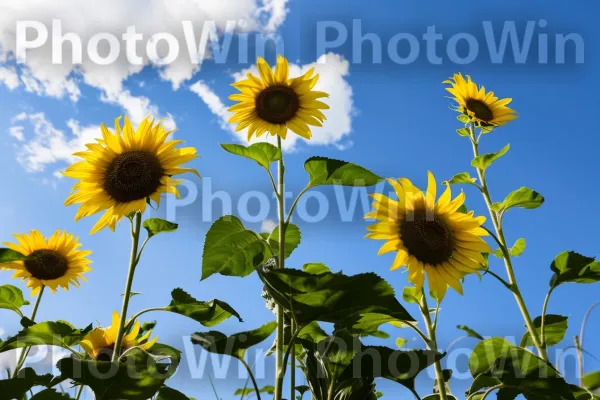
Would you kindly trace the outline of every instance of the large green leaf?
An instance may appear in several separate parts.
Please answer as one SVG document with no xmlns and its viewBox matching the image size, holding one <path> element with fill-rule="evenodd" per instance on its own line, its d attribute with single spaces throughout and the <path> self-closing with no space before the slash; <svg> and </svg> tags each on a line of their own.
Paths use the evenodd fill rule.
<svg viewBox="0 0 600 400">
<path fill-rule="evenodd" d="M 569 282 L 578 283 L 592 283 L 600 281 L 600 263 L 591 257 L 587 257 L 572 251 L 565 251 L 557 256 L 551 264 L 551 269 L 554 273 L 550 282 L 550 286 L 554 288 L 561 284 Z"/>
<path fill-rule="evenodd" d="M 600 388 L 600 371 L 594 371 L 596 372 L 589 373 L 583 376 L 583 383 L 586 388 L 591 391 L 592 391 L 596 390 Z"/>
<path fill-rule="evenodd" d="M 68 394 L 60 392 L 60 393 L 54 389 L 52 389 L 48 388 L 37 393 L 30 398 L 30 400 L 70 400 L 71 398 Z"/>
<path fill-rule="evenodd" d="M 253 160 L 263 167 L 268 169 L 272 162 L 280 160 L 282 156 L 281 150 L 272 144 L 262 142 L 253 144 L 247 147 L 239 144 L 220 144 L 227 151 L 233 154 L 238 155 Z"/>
<path fill-rule="evenodd" d="M 544 330 L 545 342 L 547 346 L 553 346 L 561 342 L 565 337 L 568 327 L 568 317 L 559 315 L 547 314 L 545 318 L 545 328 Z M 532 346 L 534 345 L 529 332 L 526 332 L 523 336 L 520 345 L 521 347 Z M 541 335 L 541 316 L 534 319 L 533 323 L 535 327 L 538 337 Z"/>
<path fill-rule="evenodd" d="M 260 277 L 265 284 L 265 288 L 275 301 L 287 310 L 293 312 L 299 324 L 303 325 L 313 321 L 330 322 L 336 324 L 336 329 L 351 328 L 358 323 L 363 315 L 371 313 L 386 315 L 400 321 L 415 321 L 397 300 L 393 289 L 390 284 L 375 274 L 371 273 L 348 276 L 338 273 L 327 273 L 313 274 L 303 271 L 292 269 L 280 270 L 273 268 L 276 264 L 271 260 L 257 268 Z"/>
<path fill-rule="evenodd" d="M 390 324 L 397 325 L 403 322 L 395 318 L 386 314 L 370 313 L 360 314 L 359 319 L 350 327 L 346 327 L 351 333 L 363 336 L 371 336 L 382 337 L 381 335 L 380 326 L 384 324 Z"/>
<path fill-rule="evenodd" d="M 196 321 L 207 327 L 213 327 L 233 316 L 237 317 L 240 322 L 243 322 L 241 316 L 228 304 L 220 300 L 214 299 L 206 302 L 197 300 L 182 289 L 178 288 L 171 292 L 172 300 L 165 310 L 183 315 Z"/>
<path fill-rule="evenodd" d="M 383 179 L 369 170 L 352 163 L 323 157 L 312 157 L 307 160 L 304 165 L 305 169 L 309 174 L 310 178 L 309 187 L 323 185 L 361 186 L 359 187 L 375 185 Z"/>
<path fill-rule="evenodd" d="M 31 304 L 30 302 L 24 299 L 22 291 L 18 288 L 14 286 L 8 284 L 0 286 L 0 309 L 6 309 L 11 310 L 18 314 L 21 318 L 23 315 L 20 309 L 22 306 Z"/>
<path fill-rule="evenodd" d="M 265 240 L 258 234 L 245 228 L 242 223 L 237 217 L 229 215 L 215 221 L 207 233 L 202 258 L 202 281 L 216 273 L 228 276 L 246 276 L 253 272 L 256 266 L 266 261 L 272 254 Z"/>
<path fill-rule="evenodd" d="M 324 263 L 308 263 L 303 265 L 303 270 L 311 274 L 319 274 L 328 272 L 332 272 L 331 271 Z"/>
<path fill-rule="evenodd" d="M 52 374 L 39 375 L 31 368 L 24 368 L 19 372 L 18 377 L 12 379 L 0 380 L 0 391 L 3 399 L 21 399 L 31 388 L 38 386 L 43 386 L 48 387 L 53 378 Z"/>
<path fill-rule="evenodd" d="M 66 348 L 76 345 L 82 340 L 84 336 L 92 330 L 92 324 L 84 329 L 76 329 L 69 323 L 65 321 L 51 321 L 38 323 L 21 330 L 17 335 L 9 338 L 5 341 L 0 343 L 0 353 L 19 348 L 40 345 L 51 345 Z"/>
<path fill-rule="evenodd" d="M 496 203 L 491 207 L 498 212 L 509 210 L 508 209 L 516 207 L 528 209 L 534 209 L 540 207 L 545 201 L 543 196 L 537 192 L 527 187 L 522 187 L 510 193 L 503 202 Z"/>
<path fill-rule="evenodd" d="M 427 350 L 413 350 L 409 351 L 395 350 L 387 347 L 377 346 L 366 346 L 359 352 L 355 356 L 351 364 L 345 370 L 341 376 L 340 380 L 354 376 L 370 376 L 376 378 L 385 378 L 401 384 L 409 389 L 414 390 L 415 377 L 422 371 L 444 356 L 443 354 Z"/>
<path fill-rule="evenodd" d="M 146 230 L 148 234 L 148 237 L 152 237 L 160 233 L 167 232 L 173 232 L 178 228 L 178 224 L 171 222 L 158 218 L 150 218 L 143 221 L 143 226 Z"/>
<path fill-rule="evenodd" d="M 88 386 L 94 392 L 96 400 L 145 400 L 153 397 L 164 384 L 167 379 L 174 374 L 180 361 L 181 353 L 177 350 L 165 345 L 155 344 L 148 353 L 136 347 L 127 353 L 126 362 L 116 363 L 102 361 L 86 360 L 73 357 L 61 359 L 57 365 L 63 377 Z"/>
<path fill-rule="evenodd" d="M 16 261 L 18 261 L 26 259 L 26 256 L 23 255 L 11 249 L 5 248 L 0 248 L 0 264 L 4 263 L 8 263 Z"/>
<path fill-rule="evenodd" d="M 469 360 L 469 369 L 473 377 L 475 377 L 490 370 L 497 359 L 509 353 L 511 349 L 515 348 L 515 346 L 505 339 L 497 337 L 484 340 L 478 343 L 471 353 Z"/>
<path fill-rule="evenodd" d="M 485 170 L 494 162 L 501 157 L 507 153 L 510 148 L 510 146 L 508 143 L 506 146 L 499 151 L 495 153 L 489 153 L 480 155 L 474 158 L 471 163 L 472 166 L 479 169 Z"/>
<path fill-rule="evenodd" d="M 213 353 L 229 355 L 239 359 L 243 359 L 247 349 L 262 342 L 270 336 L 277 327 L 277 323 L 274 321 L 263 325 L 259 328 L 251 331 L 239 333 L 229 336 L 217 331 L 201 332 L 193 334 L 191 338 L 192 343 L 202 346 L 206 350 Z"/>
<path fill-rule="evenodd" d="M 484 337 L 474 330 L 469 327 L 465 325 L 458 325 L 457 328 L 466 332 L 469 337 L 478 338 L 476 339 L 484 340 Z"/>
<path fill-rule="evenodd" d="M 289 224 L 285 230 L 285 258 L 288 258 L 291 254 L 299 245 L 301 241 L 301 234 L 300 230 L 297 226 L 293 224 Z M 269 243 L 275 255 L 279 255 L 279 226 L 277 226 L 271 233 L 268 238 Z"/>
</svg>

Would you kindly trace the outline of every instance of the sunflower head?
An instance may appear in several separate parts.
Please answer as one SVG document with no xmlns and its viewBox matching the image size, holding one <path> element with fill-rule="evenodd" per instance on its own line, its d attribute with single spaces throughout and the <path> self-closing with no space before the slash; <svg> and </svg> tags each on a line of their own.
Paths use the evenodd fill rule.
<svg viewBox="0 0 600 400">
<path fill-rule="evenodd" d="M 397 196 L 397 201 L 381 194 L 374 194 L 373 210 L 364 217 L 380 221 L 368 227 L 370 233 L 365 237 L 386 241 L 379 251 L 379 255 L 389 252 L 397 252 L 391 270 L 406 266 L 408 270 L 408 280 L 416 286 L 417 292 L 421 292 L 426 274 L 430 288 L 440 302 L 449 286 L 462 294 L 461 281 L 466 274 L 475 273 L 484 268 L 485 260 L 481 253 L 493 251 L 481 237 L 488 234 L 481 226 L 485 222 L 485 217 L 474 217 L 473 212 L 463 213 L 459 211 L 465 200 L 464 192 L 452 199 L 450 185 L 436 201 L 436 182 L 433 174 L 428 172 L 428 187 L 425 193 L 416 188 L 408 179 L 387 179 L 393 187 Z"/>
<path fill-rule="evenodd" d="M 42 287 L 46 286 L 54 293 L 59 286 L 68 291 L 69 283 L 79 288 L 79 279 L 85 280 L 83 274 L 91 270 L 90 265 L 91 261 L 87 257 L 92 251 L 80 250 L 79 238 L 58 229 L 48 240 L 38 230 L 33 230 L 28 234 L 14 234 L 18 243 L 3 243 L 9 248 L 26 256 L 25 260 L 0 265 L 2 269 L 15 270 L 13 278 L 20 278 L 27 283 L 27 287 L 32 289 L 32 296 L 36 294 Z"/>
<path fill-rule="evenodd" d="M 485 127 L 502 126 L 517 118 L 517 112 L 507 106 L 513 100 L 510 98 L 500 99 L 494 95 L 494 92 L 486 92 L 485 87 L 481 86 L 480 89 L 468 74 L 466 79 L 460 74 L 455 74 L 451 79 L 442 82 L 451 86 L 445 89 L 452 94 L 458 106 L 456 110 L 466 115 L 477 125 Z"/>
<path fill-rule="evenodd" d="M 314 67 L 300 77 L 289 78 L 289 63 L 283 56 L 278 56 L 274 73 L 266 61 L 259 57 L 257 61 L 257 67 L 260 77 L 248 73 L 246 78 L 231 85 L 241 93 L 231 95 L 228 99 L 239 102 L 228 109 L 234 114 L 230 119 L 229 123 L 238 123 L 236 131 L 248 128 L 248 141 L 254 136 L 259 137 L 266 132 L 286 138 L 288 129 L 306 139 L 310 139 L 312 135 L 310 126 L 321 126 L 326 117 L 321 110 L 330 108 L 329 106 L 318 99 L 330 96 L 326 92 L 312 90 L 318 81 L 319 75 L 314 75 Z"/>
<path fill-rule="evenodd" d="M 88 150 L 73 154 L 83 159 L 67 168 L 63 175 L 80 180 L 74 186 L 71 195 L 67 198 L 65 205 L 82 203 L 75 217 L 76 220 L 104 211 L 104 213 L 92 229 L 92 234 L 108 226 L 113 232 L 118 221 L 133 212 L 144 212 L 150 199 L 159 205 L 162 193 L 170 193 L 180 196 L 176 187 L 183 181 L 172 179 L 173 176 L 189 172 L 199 175 L 195 169 L 181 167 L 181 165 L 197 157 L 196 149 L 192 147 L 176 148 L 182 140 L 167 140 L 172 131 L 166 131 L 160 122 L 155 123 L 148 116 L 135 131 L 126 115 L 123 126 L 120 125 L 120 117 L 115 120 L 114 133 L 102 123 L 101 129 L 102 137 L 95 143 L 86 144 Z"/>
<path fill-rule="evenodd" d="M 115 311 L 112 316 L 112 326 L 105 328 L 96 328 L 86 335 L 80 343 L 81 346 L 92 359 L 100 361 L 111 361 L 115 344 L 117 339 L 118 330 L 121 320 L 119 314 Z M 150 349 L 156 342 L 158 338 L 156 337 L 149 339 L 152 330 L 149 330 L 140 336 L 141 324 L 136 321 L 130 331 L 123 337 L 122 344 L 122 352 L 134 347 L 138 347 L 144 350 Z"/>
</svg>

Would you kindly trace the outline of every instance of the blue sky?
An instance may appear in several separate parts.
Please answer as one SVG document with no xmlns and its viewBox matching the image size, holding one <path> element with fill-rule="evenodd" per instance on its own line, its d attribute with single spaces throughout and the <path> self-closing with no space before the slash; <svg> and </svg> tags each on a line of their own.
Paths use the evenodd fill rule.
<svg viewBox="0 0 600 400">
<path fill-rule="evenodd" d="M 392 35 L 403 32 L 419 37 L 433 24 L 446 40 L 457 32 L 469 33 L 479 41 L 480 54 L 472 64 L 458 65 L 449 60 L 440 43 L 438 53 L 446 58 L 440 66 L 429 63 L 422 44 L 420 57 L 409 65 L 398 65 L 384 55 L 382 64 L 371 64 L 369 46 L 365 44 L 362 64 L 351 63 L 354 52 L 351 44 L 328 50 L 336 55 L 323 67 L 322 76 L 331 77 L 333 123 L 313 135 L 327 145 L 315 146 L 298 141 L 286 156 L 288 187 L 295 195 L 306 183 L 303 161 L 314 154 L 355 162 L 384 176 L 409 178 L 424 188 L 428 169 L 441 181 L 470 168 L 471 151 L 469 141 L 454 134 L 458 124 L 441 82 L 455 72 L 464 72 L 502 97 L 512 97 L 520 119 L 484 138 L 481 151 L 496 151 L 509 142 L 512 150 L 492 167 L 488 177 L 493 198 L 499 200 L 517 187 L 528 186 L 543 194 L 547 202 L 538 210 L 514 210 L 504 219 L 509 243 L 523 236 L 528 241 L 525 253 L 515 261 L 516 274 L 533 317 L 539 315 L 551 274 L 549 266 L 556 253 L 572 249 L 589 256 L 598 256 L 600 217 L 594 207 L 600 191 L 595 183 L 600 164 L 596 156 L 600 143 L 593 120 L 598 108 L 598 41 L 593 32 L 597 5 L 542 1 L 489 3 L 456 2 L 427 5 L 417 2 L 378 1 L 375 5 L 356 1 L 289 0 L 284 18 L 274 25 L 285 42 L 285 54 L 299 69 L 318 59 L 315 43 L 318 21 L 338 21 L 350 29 L 353 19 L 361 18 L 363 31 L 379 35 L 385 48 Z M 39 319 L 67 319 L 79 327 L 95 321 L 108 325 L 112 311 L 120 308 L 130 244 L 127 226 L 123 223 L 115 234 L 107 230 L 93 236 L 87 235 L 96 218 L 73 222 L 76 208 L 62 206 L 73 182 L 55 177 L 54 172 L 66 168 L 69 156 L 40 157 L 41 152 L 67 150 L 92 133 L 95 126 L 126 112 L 152 111 L 161 116 L 170 115 L 178 130 L 176 136 L 197 148 L 202 157 L 190 163 L 205 179 L 188 178 L 200 191 L 209 181 L 213 190 L 227 191 L 236 202 L 249 189 L 269 194 L 270 186 L 264 172 L 250 162 L 224 152 L 218 144 L 240 141 L 222 122 L 219 105 L 192 88 L 206 88 L 228 106 L 232 75 L 252 65 L 238 63 L 232 57 L 223 66 L 209 60 L 189 79 L 181 81 L 177 91 L 150 66 L 123 79 L 121 87 L 110 86 L 108 72 L 103 71 L 98 82 L 75 72 L 70 75 L 80 92 L 76 101 L 25 85 L 26 67 L 18 67 L 19 84 L 12 89 L 0 83 L 0 144 L 3 154 L 0 167 L 5 189 L 0 199 L 0 240 L 11 240 L 11 234 L 37 228 L 49 236 L 57 227 L 79 234 L 84 247 L 93 250 L 94 269 L 80 289 L 45 297 Z M 217 298 L 229 302 L 244 317 L 244 324 L 231 320 L 216 328 L 228 333 L 253 329 L 273 318 L 260 297 L 261 285 L 255 274 L 244 279 L 215 276 L 200 283 L 202 245 L 211 221 L 223 213 L 216 201 L 212 215 L 203 215 L 201 195 L 193 204 L 177 209 L 178 232 L 157 237 L 148 245 L 133 288 L 144 295 L 132 298 L 132 310 L 169 304 L 171 289 L 181 287 L 202 301 Z M 302 243 L 287 263 L 296 268 L 307 262 L 321 262 L 349 274 L 376 271 L 400 292 L 406 284 L 406 274 L 389 271 L 393 255 L 376 256 L 380 243 L 363 239 L 367 223 L 360 218 L 363 210 L 357 210 L 352 221 L 341 221 L 336 203 L 332 202 L 326 219 L 317 224 L 296 220 L 303 233 Z M 485 336 L 521 337 L 525 329 L 512 296 L 490 277 L 467 277 L 464 297 L 450 291 L 443 304 L 438 337 L 443 348 L 462 335 L 455 325 L 465 323 Z M 501 65 L 490 63 L 481 23 L 488 20 L 501 30 L 504 21 L 514 21 L 521 30 L 527 21 L 546 20 L 550 44 L 554 47 L 554 34 L 578 33 L 585 41 L 585 62 L 577 65 L 572 47 L 563 65 L 537 63 L 537 38 L 527 64 L 517 64 L 508 56 Z M 564 285 L 553 294 L 549 312 L 569 316 L 569 331 L 559 349 L 570 346 L 587 308 L 599 299 L 597 286 Z M 203 328 L 174 314 L 149 315 L 160 322 L 154 332 L 162 341 L 182 348 L 184 336 Z M 170 383 L 192 397 L 211 397 L 208 379 L 186 381 L 186 360 L 181 371 Z M 244 385 L 233 366 L 228 379 L 214 381 L 221 398 L 229 399 L 236 388 Z M 600 328 L 600 323 L 593 316 L 587 328 L 586 350 L 595 355 L 600 353 L 600 345 L 591 339 Z M 485 216 L 485 204 L 475 191 L 465 187 L 468 207 Z M 2 318 L 3 337 L 18 330 L 18 320 L 5 311 Z M 378 385 L 388 398 L 409 393 L 402 388 L 381 380 Z M 408 347 L 422 346 L 411 332 L 389 328 L 391 347 L 396 336 L 411 338 Z M 433 383 L 424 372 L 417 386 L 424 395 Z M 469 380 L 453 380 L 451 389 L 460 396 Z M 600 370 L 600 362 L 586 357 L 586 371 Z M 569 351 L 566 375 L 573 380 L 574 358 Z M 10 128 L 23 125 L 23 141 L 9 134 Z M 464 353 L 459 356 L 458 374 L 467 375 Z M 0 283 L 15 283 L 8 272 L 1 272 Z M 497 259 L 491 267 L 504 277 L 503 264 Z M 465 338 L 458 345 L 469 349 L 477 342 Z M 319 190 L 330 200 L 335 198 L 332 188 Z M 134 101 L 144 98 L 152 105 L 145 108 Z M 271 198 L 270 220 L 275 218 L 275 201 Z M 248 227 L 259 230 L 261 223 L 248 223 Z M 50 136 L 62 142 L 53 148 Z M 273 63 L 274 55 L 271 50 L 266 57 Z M 165 217 L 164 208 L 154 214 Z M 43 126 L 36 131 L 32 122 Z M 39 79 L 40 71 L 30 70 Z M 29 146 L 37 142 L 43 149 Z M 130 97 L 117 97 L 125 91 Z"/>
</svg>

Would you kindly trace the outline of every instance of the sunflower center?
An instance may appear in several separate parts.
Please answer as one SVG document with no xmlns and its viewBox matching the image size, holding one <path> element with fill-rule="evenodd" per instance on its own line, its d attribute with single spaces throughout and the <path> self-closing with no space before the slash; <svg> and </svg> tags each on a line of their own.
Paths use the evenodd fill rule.
<svg viewBox="0 0 600 400">
<path fill-rule="evenodd" d="M 160 185 L 161 178 L 164 176 L 164 170 L 157 156 L 152 152 L 140 150 L 129 151 L 119 155 L 112 160 L 105 173 L 104 190 L 117 202 L 124 203 L 146 198 L 153 194 Z"/>
<path fill-rule="evenodd" d="M 491 110 L 487 104 L 479 100 L 469 99 L 471 100 L 467 100 L 466 105 L 467 109 L 474 113 L 476 118 L 486 122 L 493 120 L 493 114 Z"/>
<path fill-rule="evenodd" d="M 439 216 L 430 214 L 425 210 L 415 210 L 413 218 L 409 218 L 401 225 L 400 230 L 401 238 L 409 254 L 413 256 L 419 261 L 424 264 L 437 265 L 446 261 L 451 257 L 453 250 L 454 242 L 451 230 L 448 226 Z"/>
<path fill-rule="evenodd" d="M 114 344 L 110 346 L 105 348 L 100 349 L 97 354 L 96 359 L 98 361 L 106 361 L 111 362 L 114 351 Z"/>
<path fill-rule="evenodd" d="M 64 276 L 68 269 L 68 262 L 65 256 L 53 250 L 47 250 L 37 250 L 31 253 L 24 262 L 24 265 L 27 271 L 35 278 L 45 280 L 50 280 L 59 278 Z"/>
<path fill-rule="evenodd" d="M 298 96 L 293 89 L 283 85 L 269 87 L 260 92 L 256 98 L 256 112 L 261 119 L 268 122 L 276 124 L 282 124 L 294 118 L 300 106 Z"/>
</svg>

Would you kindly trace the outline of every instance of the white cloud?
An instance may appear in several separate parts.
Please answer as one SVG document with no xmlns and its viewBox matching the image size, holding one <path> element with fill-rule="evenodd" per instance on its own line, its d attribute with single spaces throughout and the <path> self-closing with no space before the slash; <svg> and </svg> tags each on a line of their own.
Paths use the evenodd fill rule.
<svg viewBox="0 0 600 400">
<path fill-rule="evenodd" d="M 0 329 L 0 337 L 1 337 L 5 334 L 5 330 L 1 328 Z"/>
<path fill-rule="evenodd" d="M 278 224 L 276 221 L 268 219 L 265 219 L 261 224 L 261 232 L 271 233 L 277 226 Z"/>
<path fill-rule="evenodd" d="M 22 126 L 11 126 L 9 129 L 9 135 L 13 137 L 19 141 L 23 141 L 25 140 L 24 133 L 24 127 Z"/>
<path fill-rule="evenodd" d="M 77 160 L 72 154 L 85 149 L 85 144 L 92 142 L 95 138 L 100 137 L 100 126 L 80 126 L 79 122 L 74 120 L 67 121 L 67 125 L 70 130 L 69 134 L 54 127 L 52 123 L 47 120 L 44 113 L 37 113 L 31 114 L 21 113 L 12 119 L 13 123 L 19 123 L 23 125 L 13 125 L 8 131 L 20 132 L 21 138 L 17 153 L 17 160 L 28 172 L 44 172 L 47 166 L 60 162 L 71 163 Z M 25 124 L 29 125 L 32 135 L 26 136 Z"/>
<path fill-rule="evenodd" d="M 13 90 L 19 86 L 19 79 L 15 67 L 0 67 L 0 83 L 3 83 L 9 90 Z"/>
<path fill-rule="evenodd" d="M 349 63 L 341 56 L 333 53 L 329 53 L 320 57 L 317 62 L 301 66 L 290 64 L 290 76 L 296 76 L 301 75 L 313 67 L 320 76 L 314 90 L 324 91 L 330 94 L 329 98 L 324 100 L 331 108 L 325 111 L 327 119 L 321 128 L 313 128 L 313 136 L 310 140 L 306 140 L 294 134 L 290 133 L 287 138 L 282 144 L 285 151 L 292 151 L 296 149 L 299 139 L 310 145 L 332 145 L 342 149 L 348 147 L 352 143 L 344 139 L 350 134 L 352 127 L 352 118 L 354 113 L 352 89 L 346 79 L 349 74 Z M 205 82 L 200 80 L 191 85 L 190 89 L 200 97 L 214 114 L 218 117 L 221 127 L 228 130 L 242 143 L 248 143 L 246 129 L 235 133 L 235 125 L 226 123 L 232 114 L 227 111 L 227 107 Z M 256 66 L 233 74 L 233 78 L 237 80 L 242 78 L 249 72 L 258 75 Z M 259 138 L 253 138 L 251 142 L 266 141 L 273 143 L 277 142 L 273 136 L 266 134 Z"/>
</svg>

